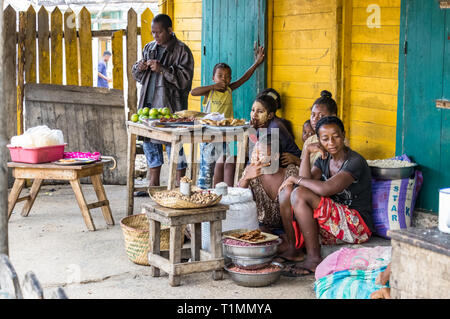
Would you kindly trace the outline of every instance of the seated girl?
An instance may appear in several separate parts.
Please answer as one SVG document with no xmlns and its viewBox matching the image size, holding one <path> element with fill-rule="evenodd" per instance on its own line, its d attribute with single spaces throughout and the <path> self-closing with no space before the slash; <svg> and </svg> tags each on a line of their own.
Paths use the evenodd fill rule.
<svg viewBox="0 0 450 319">
<path fill-rule="evenodd" d="M 290 164 L 300 165 L 300 160 L 301 152 L 296 144 L 294 139 L 285 126 L 275 115 L 277 108 L 277 100 L 270 95 L 265 94 L 256 96 L 256 98 L 252 106 L 251 115 L 250 113 L 251 118 L 250 125 L 257 130 L 257 135 L 260 135 L 261 130 L 265 134 L 272 134 L 272 129 L 278 129 L 279 137 L 281 160 L 282 165 L 286 166 Z M 264 132 L 263 129 L 267 129 L 267 132 Z"/>
<path fill-rule="evenodd" d="M 252 190 L 256 204 L 258 213 L 258 218 L 261 230 L 267 232 L 275 233 L 279 234 L 279 230 L 282 226 L 281 218 L 279 208 L 278 189 L 287 178 L 291 176 L 298 175 L 298 169 L 295 165 L 291 164 L 286 167 L 278 167 L 279 155 L 279 150 L 271 151 L 273 145 L 274 147 L 276 143 L 272 143 L 272 135 L 261 136 L 253 149 L 251 156 L 251 162 L 245 169 L 242 177 L 238 184 L 239 187 L 248 188 Z"/>
<path fill-rule="evenodd" d="M 326 116 L 337 116 L 337 106 L 336 101 L 332 98 L 332 94 L 328 91 L 324 90 L 321 93 L 321 97 L 315 100 L 311 109 L 310 124 L 313 130 L 315 130 L 318 121 L 322 118 Z M 311 136 L 307 138 L 304 142 L 303 149 L 307 148 L 309 144 L 318 144 L 318 138 L 316 134 L 312 134 Z M 320 158 L 320 152 L 310 152 L 310 163 L 312 167 L 319 156 Z M 303 153 L 301 159 L 306 158 Z"/>
<path fill-rule="evenodd" d="M 303 150 L 306 159 L 314 152 L 319 152 L 321 156 L 317 159 L 312 168 L 309 161 L 302 161 L 300 168 L 299 176 L 291 176 L 280 186 L 279 193 L 283 193 L 285 188 L 292 192 L 290 198 L 280 197 L 280 211 L 287 240 L 287 246 L 285 252 L 280 256 L 288 260 L 299 261 L 289 266 L 285 275 L 300 276 L 314 272 L 318 264 L 322 261 L 320 243 L 325 244 L 349 243 L 356 244 L 362 243 L 368 240 L 374 230 L 371 214 L 371 173 L 366 161 L 361 155 L 347 147 L 344 142 L 345 136 L 343 124 L 339 118 L 333 116 L 320 119 L 316 126 L 316 132 L 320 144 L 311 144 Z M 304 258 L 302 247 L 306 247 L 306 258 Z"/>
</svg>

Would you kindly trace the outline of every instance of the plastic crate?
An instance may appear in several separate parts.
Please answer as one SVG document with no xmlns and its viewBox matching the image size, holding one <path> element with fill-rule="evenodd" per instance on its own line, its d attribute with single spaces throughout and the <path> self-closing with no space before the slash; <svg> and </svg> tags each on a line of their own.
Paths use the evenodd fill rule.
<svg viewBox="0 0 450 319">
<path fill-rule="evenodd" d="M 43 163 L 56 161 L 63 158 L 64 150 L 66 144 L 61 145 L 57 145 L 42 147 L 25 148 L 21 147 L 16 147 L 11 145 L 7 145 L 10 151 L 11 159 L 13 162 L 32 163 L 34 164 L 39 163 Z"/>
</svg>

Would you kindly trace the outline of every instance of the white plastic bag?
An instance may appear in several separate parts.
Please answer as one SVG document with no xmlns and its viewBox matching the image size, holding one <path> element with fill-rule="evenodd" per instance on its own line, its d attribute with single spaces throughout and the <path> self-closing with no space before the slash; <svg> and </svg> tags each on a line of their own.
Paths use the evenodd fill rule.
<svg viewBox="0 0 450 319">
<path fill-rule="evenodd" d="M 222 204 L 229 205 L 229 209 L 226 213 L 226 219 L 222 221 L 222 232 L 235 229 L 244 229 L 242 228 L 253 230 L 259 228 L 256 203 L 253 199 L 253 195 L 250 189 L 234 187 L 228 187 L 228 194 L 222 197 L 220 203 Z M 210 226 L 208 222 L 204 222 L 202 225 L 202 248 L 208 251 L 210 250 Z"/>
<path fill-rule="evenodd" d="M 64 139 L 63 134 L 61 130 L 52 130 L 45 125 L 41 125 L 43 126 L 38 126 L 27 129 L 22 135 L 16 136 L 11 137 L 11 145 L 15 146 L 28 148 L 33 147 L 43 147 L 47 146 L 60 145 L 64 144 Z"/>
<path fill-rule="evenodd" d="M 220 121 L 224 119 L 225 119 L 225 117 L 224 113 L 221 114 L 217 112 L 212 112 L 214 113 L 210 113 L 203 117 L 203 119 L 207 119 L 215 121 Z"/>
</svg>

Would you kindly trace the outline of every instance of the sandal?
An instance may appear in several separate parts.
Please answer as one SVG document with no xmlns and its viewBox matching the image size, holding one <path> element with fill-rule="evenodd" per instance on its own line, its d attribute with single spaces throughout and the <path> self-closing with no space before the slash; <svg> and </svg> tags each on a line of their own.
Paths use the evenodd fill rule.
<svg viewBox="0 0 450 319">
<path fill-rule="evenodd" d="M 288 277 L 302 277 L 314 274 L 316 272 L 312 270 L 307 268 L 301 267 L 300 266 L 296 267 L 295 264 L 288 267 L 284 269 L 286 270 L 282 271 L 281 275 Z M 302 272 L 304 273 L 300 273 L 297 271 L 304 271 Z M 304 272 L 305 270 L 306 272 L 305 274 Z"/>
</svg>

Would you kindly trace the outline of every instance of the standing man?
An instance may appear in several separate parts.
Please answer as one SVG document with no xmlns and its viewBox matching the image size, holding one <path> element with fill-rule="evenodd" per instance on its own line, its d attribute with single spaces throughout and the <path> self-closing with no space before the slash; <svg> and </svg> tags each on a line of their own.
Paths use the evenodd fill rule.
<svg viewBox="0 0 450 319">
<path fill-rule="evenodd" d="M 194 66 L 194 60 L 191 51 L 187 45 L 177 39 L 172 28 L 172 21 L 167 14 L 157 14 L 152 21 L 151 30 L 155 40 L 146 44 L 143 50 L 142 59 L 134 64 L 132 68 L 132 75 L 135 80 L 142 84 L 138 108 L 148 107 L 153 108 L 167 107 L 173 112 L 187 109 L 189 92 L 191 90 Z M 144 139 L 143 148 L 147 161 L 149 181 L 149 186 L 160 186 L 160 172 L 163 161 L 162 142 L 154 140 Z M 177 164 L 177 183 L 185 174 L 187 165 L 184 157 L 183 148 L 180 152 L 181 161 Z M 169 159 L 171 147 L 167 143 L 166 149 Z M 147 195 L 146 191 L 143 195 Z"/>
<path fill-rule="evenodd" d="M 110 51 L 105 51 L 103 54 L 102 59 L 98 64 L 98 78 L 97 85 L 98 87 L 102 87 L 109 88 L 109 87 L 108 83 L 111 82 L 111 79 L 107 77 L 107 71 L 106 73 L 107 68 L 107 64 L 112 55 Z"/>
</svg>

